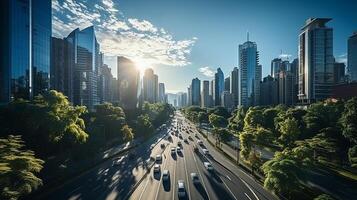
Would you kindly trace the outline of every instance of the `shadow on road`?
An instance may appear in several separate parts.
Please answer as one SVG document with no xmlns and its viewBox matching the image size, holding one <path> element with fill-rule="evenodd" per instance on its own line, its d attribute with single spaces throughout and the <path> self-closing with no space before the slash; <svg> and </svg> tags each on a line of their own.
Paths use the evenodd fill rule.
<svg viewBox="0 0 357 200">
<path fill-rule="evenodd" d="M 201 183 L 199 184 L 194 184 L 195 187 L 202 197 L 203 199 L 208 200 L 209 199 L 207 193 Z"/>
</svg>

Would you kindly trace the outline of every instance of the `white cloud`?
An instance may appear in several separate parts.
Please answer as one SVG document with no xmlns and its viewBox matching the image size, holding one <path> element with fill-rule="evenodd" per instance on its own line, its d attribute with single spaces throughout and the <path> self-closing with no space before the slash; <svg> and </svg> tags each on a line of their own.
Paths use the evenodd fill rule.
<svg viewBox="0 0 357 200">
<path fill-rule="evenodd" d="M 207 66 L 206 67 L 202 67 L 197 70 L 202 73 L 204 75 L 208 77 L 214 77 L 215 73 L 215 71 L 211 68 Z"/>
<path fill-rule="evenodd" d="M 132 59 L 137 62 L 144 63 L 148 66 L 158 64 L 173 66 L 182 66 L 190 64 L 188 58 L 191 52 L 191 48 L 195 43 L 198 38 L 194 38 L 180 40 L 174 39 L 173 35 L 169 33 L 163 28 L 157 27 L 147 20 L 141 20 L 134 18 L 126 19 L 124 15 L 118 10 L 117 4 L 110 0 L 85 1 L 63 0 L 63 2 L 56 0 L 52 0 L 53 14 L 53 35 L 57 37 L 66 37 L 72 31 L 77 28 L 83 29 L 90 25 L 94 25 L 96 31 L 96 35 L 101 47 L 101 51 L 107 56 L 125 56 Z"/>
<path fill-rule="evenodd" d="M 128 20 L 131 25 L 136 29 L 140 31 L 146 32 L 146 31 L 150 32 L 155 33 L 157 32 L 157 28 L 152 25 L 149 21 L 144 20 L 140 21 L 141 20 L 129 18 Z"/>
<path fill-rule="evenodd" d="M 344 53 L 336 57 L 336 62 L 344 63 L 347 64 L 347 53 Z"/>
<path fill-rule="evenodd" d="M 284 60 L 288 60 L 293 56 L 290 54 L 280 54 L 279 57 L 280 58 Z"/>
</svg>

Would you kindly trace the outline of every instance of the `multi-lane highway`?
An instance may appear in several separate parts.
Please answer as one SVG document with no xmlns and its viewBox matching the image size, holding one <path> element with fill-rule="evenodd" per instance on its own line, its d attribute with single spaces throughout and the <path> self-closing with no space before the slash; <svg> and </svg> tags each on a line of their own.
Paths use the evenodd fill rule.
<svg viewBox="0 0 357 200">
<path fill-rule="evenodd" d="M 155 199 L 156 200 L 179 199 L 178 190 L 178 180 L 184 182 L 186 196 L 181 199 L 227 199 L 244 200 L 275 199 L 275 197 L 265 190 L 258 184 L 253 181 L 250 182 L 255 186 L 250 186 L 247 182 L 243 180 L 229 168 L 234 167 L 230 162 L 230 166 L 225 166 L 228 161 L 208 143 L 204 139 L 197 131 L 194 126 L 179 113 L 176 116 L 175 126 L 168 131 L 172 139 L 168 141 L 167 137 L 163 142 L 166 146 L 162 154 L 163 160 L 159 163 L 161 171 L 155 173 L 152 167 L 150 172 L 132 194 L 130 199 L 135 200 Z M 162 174 L 163 170 L 168 170 L 170 174 L 170 179 L 166 183 L 162 179 Z M 198 184 L 193 184 L 191 177 L 191 173 L 196 173 L 200 181 Z M 206 169 L 203 162 L 209 162 L 213 167 L 213 172 Z M 171 153 L 171 148 L 176 148 L 181 146 L 181 153 Z M 208 149 L 209 155 L 203 153 L 203 149 Z M 198 145 L 199 139 L 204 144 Z M 258 186 L 260 191 L 254 191 Z M 182 145 L 177 145 L 180 140 Z M 195 146 L 197 149 L 195 152 Z"/>
<path fill-rule="evenodd" d="M 196 129 L 193 124 L 183 117 L 181 113 L 176 112 L 171 124 L 167 124 L 167 128 L 163 130 L 154 138 L 140 145 L 129 152 L 107 161 L 66 183 L 42 195 L 35 199 L 68 199 L 72 200 L 79 199 L 102 200 L 121 199 L 144 200 L 158 200 L 179 199 L 178 190 L 178 180 L 184 183 L 186 197 L 182 199 L 213 199 L 256 200 L 277 199 L 267 191 L 259 184 L 241 170 L 234 165 L 205 140 Z M 162 155 L 162 160 L 160 164 L 160 173 L 154 173 L 154 164 L 156 155 Z M 162 180 L 162 174 L 163 170 L 168 170 L 170 174 L 169 180 L 165 184 Z M 171 148 L 177 148 L 179 140 L 181 143 L 181 153 L 171 153 Z M 199 184 L 193 184 L 191 177 L 191 173 L 196 173 L 199 180 Z M 209 162 L 213 168 L 213 172 L 209 172 L 204 165 L 204 162 Z M 209 150 L 209 155 L 204 155 L 203 149 Z M 202 145 L 197 144 L 198 139 L 202 141 Z"/>
</svg>

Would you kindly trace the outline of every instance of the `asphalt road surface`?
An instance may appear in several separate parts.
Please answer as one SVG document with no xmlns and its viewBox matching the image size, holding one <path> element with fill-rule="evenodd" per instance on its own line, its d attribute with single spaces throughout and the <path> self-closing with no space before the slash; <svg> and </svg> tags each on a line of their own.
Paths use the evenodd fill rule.
<svg viewBox="0 0 357 200">
<path fill-rule="evenodd" d="M 157 137 L 144 143 L 133 150 L 129 152 L 105 162 L 55 189 L 35 199 L 67 200 L 86 199 L 104 200 L 121 199 L 144 200 L 171 200 L 179 199 L 178 192 L 178 179 L 184 182 L 186 197 L 180 199 L 190 199 L 197 200 L 201 199 L 248 200 L 258 200 L 277 199 L 272 194 L 265 190 L 249 176 L 234 165 L 221 154 L 214 149 L 197 131 L 194 125 L 186 119 L 177 111 L 171 124 L 167 124 L 167 128 L 160 132 Z M 159 154 L 163 155 L 159 173 L 154 173 L 152 167 L 155 162 L 155 157 Z M 163 183 L 162 178 L 162 174 L 163 170 L 169 170 L 170 174 L 170 178 L 167 183 Z M 171 148 L 178 146 L 178 140 L 182 143 L 181 149 L 182 153 L 171 154 Z M 199 184 L 193 184 L 190 173 L 196 173 L 199 178 Z M 209 162 L 214 168 L 213 172 L 208 171 L 202 163 Z M 209 150 L 209 155 L 203 154 L 203 149 Z M 203 145 L 197 145 L 199 139 L 203 141 Z M 198 150 L 194 150 L 195 145 Z M 187 142 L 183 141 L 187 138 Z"/>
<path fill-rule="evenodd" d="M 232 164 L 228 167 L 223 166 L 229 162 L 208 143 L 203 138 L 197 131 L 194 126 L 179 113 L 175 115 L 177 119 L 174 128 L 168 133 L 173 137 L 171 141 L 165 142 L 166 147 L 162 154 L 163 160 L 160 164 L 161 171 L 155 174 L 152 168 L 149 174 L 134 191 L 130 198 L 133 200 L 140 200 L 153 199 L 158 200 L 179 199 L 178 192 L 178 180 L 184 181 L 186 195 L 180 199 L 207 199 L 248 200 L 275 199 L 275 197 L 265 190 L 257 183 L 251 180 L 250 185 L 238 176 L 248 176 L 243 173 L 235 174 L 229 167 L 236 167 L 235 171 L 239 169 Z M 169 170 L 170 174 L 170 179 L 167 183 L 161 180 L 163 170 Z M 178 141 L 182 143 L 181 154 L 176 153 L 172 156 L 171 152 L 171 148 L 179 146 Z M 200 184 L 193 184 L 190 173 L 197 173 L 200 180 Z M 214 168 L 213 172 L 208 171 L 204 166 L 204 162 L 210 162 Z M 209 150 L 209 155 L 203 154 L 203 149 Z M 203 141 L 203 145 L 198 145 L 197 142 L 199 140 Z M 199 151 L 193 150 L 195 145 Z M 256 187 L 260 190 L 254 191 Z M 188 142 L 183 142 L 185 138 Z M 246 179 L 251 177 L 244 177 Z"/>
</svg>

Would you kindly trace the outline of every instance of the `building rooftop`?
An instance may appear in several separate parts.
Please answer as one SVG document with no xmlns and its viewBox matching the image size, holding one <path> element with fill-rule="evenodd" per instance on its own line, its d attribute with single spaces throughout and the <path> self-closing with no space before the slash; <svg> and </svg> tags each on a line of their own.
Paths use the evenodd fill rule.
<svg viewBox="0 0 357 200">
<path fill-rule="evenodd" d="M 310 27 L 314 25 L 320 27 L 325 27 L 325 24 L 333 19 L 331 18 L 308 18 L 305 23 L 305 25 L 300 29 L 302 30 L 307 29 L 305 28 Z"/>
</svg>

